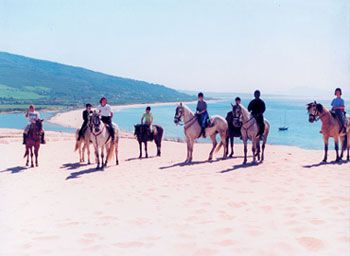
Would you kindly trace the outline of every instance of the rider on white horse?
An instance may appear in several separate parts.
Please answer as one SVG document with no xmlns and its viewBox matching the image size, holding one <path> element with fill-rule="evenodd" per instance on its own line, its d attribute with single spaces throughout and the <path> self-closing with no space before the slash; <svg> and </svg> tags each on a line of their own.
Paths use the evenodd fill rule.
<svg viewBox="0 0 350 256">
<path fill-rule="evenodd" d="M 113 113 L 110 105 L 108 104 L 107 103 L 107 99 L 104 97 L 103 96 L 100 100 L 100 104 L 97 108 L 98 111 L 101 117 L 101 121 L 106 124 L 112 140 L 113 143 L 115 139 L 115 133 L 114 128 L 112 123 Z"/>
<path fill-rule="evenodd" d="M 205 134 L 205 130 L 207 126 L 209 117 L 207 110 L 207 104 L 204 100 L 204 96 L 202 92 L 198 93 L 198 100 L 196 110 L 196 114 L 198 118 L 199 123 L 201 127 L 201 132 L 200 136 L 206 137 Z"/>
</svg>

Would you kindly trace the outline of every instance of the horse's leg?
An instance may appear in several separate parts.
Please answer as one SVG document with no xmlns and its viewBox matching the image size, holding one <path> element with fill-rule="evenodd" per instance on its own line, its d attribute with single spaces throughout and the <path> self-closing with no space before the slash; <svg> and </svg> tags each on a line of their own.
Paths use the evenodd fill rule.
<svg viewBox="0 0 350 256">
<path fill-rule="evenodd" d="M 115 153 L 116 161 L 116 165 L 119 165 L 118 152 L 118 146 L 119 140 L 117 137 L 115 140 Z"/>
<path fill-rule="evenodd" d="M 147 141 L 145 141 L 144 144 L 145 150 L 145 154 L 146 156 L 144 157 L 148 158 L 148 154 L 147 145 Z"/>
<path fill-rule="evenodd" d="M 88 160 L 87 164 L 91 165 L 89 164 L 91 164 L 90 157 L 90 141 L 88 140 L 85 141 L 87 152 L 87 156 Z"/>
<path fill-rule="evenodd" d="M 160 156 L 161 154 L 160 142 L 158 138 L 154 138 L 156 146 L 157 146 L 157 156 Z"/>
<path fill-rule="evenodd" d="M 217 143 L 216 138 L 216 134 L 211 135 L 210 137 L 212 141 L 212 150 L 210 151 L 208 161 L 211 161 L 213 156 L 213 153 L 216 147 Z"/>
<path fill-rule="evenodd" d="M 257 140 L 256 155 L 258 159 L 259 162 L 260 160 L 260 139 L 257 139 Z"/>
<path fill-rule="evenodd" d="M 95 160 L 97 164 L 96 170 L 97 169 L 101 168 L 100 167 L 100 162 L 99 157 L 98 146 L 94 146 L 95 148 Z"/>
<path fill-rule="evenodd" d="M 226 159 L 228 155 L 228 148 L 226 136 L 226 131 L 225 133 L 221 133 L 221 140 L 224 145 L 224 148 L 223 159 Z"/>
<path fill-rule="evenodd" d="M 31 161 L 31 167 L 34 167 L 33 154 L 33 147 L 30 147 L 30 151 Z"/>
<path fill-rule="evenodd" d="M 247 141 L 248 139 L 247 138 L 243 138 L 244 150 L 244 159 L 243 164 L 246 164 L 247 162 Z"/>
<path fill-rule="evenodd" d="M 346 136 L 342 136 L 340 137 L 341 151 L 340 156 L 340 160 L 342 160 L 344 153 L 345 144 L 345 140 Z"/>
<path fill-rule="evenodd" d="M 35 164 L 37 168 L 38 166 L 38 156 L 40 144 L 38 146 L 37 144 L 34 148 L 35 160 Z"/>
<path fill-rule="evenodd" d="M 261 157 L 261 162 L 265 161 L 264 160 L 264 152 L 267 139 L 267 134 L 265 134 L 263 140 L 262 148 Z"/>
<path fill-rule="evenodd" d="M 334 136 L 334 141 L 336 154 L 336 158 L 335 161 L 338 162 L 339 162 L 340 159 L 339 154 L 339 140 L 338 136 Z"/>
<path fill-rule="evenodd" d="M 186 140 L 187 144 L 186 142 L 187 150 L 187 156 L 185 162 L 185 163 L 189 162 L 190 154 L 190 141 L 187 137 L 187 142 Z"/>
<path fill-rule="evenodd" d="M 256 137 L 254 136 L 252 136 L 252 147 L 253 163 L 257 162 L 256 161 L 256 152 L 257 144 Z"/>
<path fill-rule="evenodd" d="M 139 139 L 138 144 L 139 142 L 139 158 L 142 158 L 142 143 Z"/>
<path fill-rule="evenodd" d="M 323 137 L 324 141 L 324 155 L 323 162 L 327 162 L 328 146 L 328 141 L 329 137 L 327 136 L 325 136 Z"/>
<path fill-rule="evenodd" d="M 25 151 L 26 159 L 26 166 L 29 166 L 29 150 L 27 146 L 28 145 L 25 145 L 26 149 Z"/>
<path fill-rule="evenodd" d="M 229 156 L 229 157 L 233 157 L 234 153 L 234 137 L 232 137 L 234 136 L 230 137 L 230 142 L 231 152 Z"/>
<path fill-rule="evenodd" d="M 107 146 L 102 146 L 101 149 L 101 164 L 102 170 L 105 166 L 104 157 L 104 151 L 106 150 L 107 152 Z"/>
<path fill-rule="evenodd" d="M 192 161 L 193 155 L 194 141 L 193 139 L 190 139 L 190 145 L 189 143 L 190 148 L 189 153 L 189 158 L 188 162 L 191 163 Z"/>
</svg>

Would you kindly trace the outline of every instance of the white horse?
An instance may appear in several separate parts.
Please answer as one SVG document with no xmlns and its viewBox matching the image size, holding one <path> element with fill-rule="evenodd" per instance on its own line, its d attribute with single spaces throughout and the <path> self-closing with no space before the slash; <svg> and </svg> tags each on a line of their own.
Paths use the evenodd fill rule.
<svg viewBox="0 0 350 256">
<path fill-rule="evenodd" d="M 111 136 L 105 124 L 102 122 L 98 113 L 94 112 L 92 115 L 90 122 L 91 131 L 90 134 L 90 138 L 94 146 L 95 150 L 95 154 L 97 166 L 97 169 L 101 168 L 102 169 L 107 166 L 108 161 L 113 158 L 113 153 L 115 150 L 116 161 L 116 165 L 119 165 L 118 156 L 119 131 L 118 127 L 114 126 L 115 132 L 115 139 L 113 144 Z M 101 167 L 100 165 L 99 148 L 101 152 Z M 104 163 L 104 148 L 106 152 L 106 158 Z"/>
<path fill-rule="evenodd" d="M 253 163 L 257 162 L 256 161 L 256 155 L 262 163 L 264 159 L 264 152 L 266 143 L 270 128 L 269 122 L 265 119 L 264 121 L 265 125 L 265 129 L 263 135 L 263 141 L 261 155 L 260 159 L 260 139 L 257 135 L 259 131 L 259 127 L 255 119 L 244 106 L 240 105 L 234 105 L 232 109 L 233 117 L 233 125 L 237 127 L 241 127 L 241 132 L 242 138 L 244 145 L 244 159 L 243 164 L 247 164 L 247 142 L 249 138 L 252 142 Z"/>
<path fill-rule="evenodd" d="M 192 160 L 193 149 L 193 145 L 195 140 L 200 137 L 201 133 L 201 127 L 199 124 L 197 116 L 184 104 L 181 103 L 177 106 L 175 114 L 174 119 L 175 124 L 179 124 L 182 120 L 184 123 L 184 131 L 186 139 L 187 145 L 187 157 L 185 161 L 186 163 L 190 163 Z M 208 160 L 212 160 L 213 152 L 217 145 L 216 134 L 220 133 L 221 140 L 220 145 L 224 145 L 224 151 L 223 158 L 226 158 L 227 154 L 226 140 L 226 136 L 228 127 L 226 120 L 220 116 L 216 115 L 211 117 L 211 126 L 206 128 L 205 131 L 206 136 L 210 136 L 212 143 L 212 149 L 210 152 Z"/>
</svg>

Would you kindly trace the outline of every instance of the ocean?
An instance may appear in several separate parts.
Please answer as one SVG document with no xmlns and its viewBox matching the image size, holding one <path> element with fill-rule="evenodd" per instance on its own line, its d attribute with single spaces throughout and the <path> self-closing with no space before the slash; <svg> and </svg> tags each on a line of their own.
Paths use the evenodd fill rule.
<svg viewBox="0 0 350 256">
<path fill-rule="evenodd" d="M 312 100 L 290 98 L 281 96 L 267 96 L 262 98 L 266 104 L 266 108 L 265 118 L 268 119 L 271 125 L 271 130 L 268 139 L 269 144 L 296 146 L 307 149 L 323 149 L 322 135 L 319 133 L 321 124 L 322 123 L 318 122 L 312 124 L 308 122 L 308 116 L 305 105 Z M 176 126 L 173 121 L 175 110 L 175 105 L 154 105 L 150 104 L 154 118 L 154 123 L 162 126 L 165 131 L 165 137 L 170 138 L 184 138 L 183 130 L 183 126 Z M 123 109 L 115 113 L 113 121 L 117 123 L 123 132 L 133 132 L 134 125 L 140 122 L 141 117 L 144 111 L 144 107 L 130 107 L 132 108 Z M 210 115 L 218 114 L 225 117 L 227 112 L 231 110 L 231 103 L 237 95 L 226 95 L 222 94 L 219 101 L 211 102 L 208 103 L 208 110 Z M 14 128 L 21 129 L 26 125 L 26 121 L 22 113 L 9 113 L 5 114 L 0 114 L 0 128 Z M 46 122 L 44 125 L 45 130 L 70 132 L 74 132 L 74 129 L 68 128 Z M 250 100 L 249 95 L 239 95 L 242 99 L 242 105 L 247 106 Z M 56 113 L 53 112 L 42 112 L 42 118 L 47 119 Z M 279 131 L 279 126 L 288 126 L 288 131 Z M 328 107 L 331 100 L 327 101 L 322 100 L 318 101 Z M 187 104 L 191 109 L 195 111 L 195 104 Z M 201 139 L 201 143 L 210 141 Z M 239 139 L 235 138 L 236 143 L 240 143 Z M 333 145 L 332 140 L 329 145 Z"/>
</svg>

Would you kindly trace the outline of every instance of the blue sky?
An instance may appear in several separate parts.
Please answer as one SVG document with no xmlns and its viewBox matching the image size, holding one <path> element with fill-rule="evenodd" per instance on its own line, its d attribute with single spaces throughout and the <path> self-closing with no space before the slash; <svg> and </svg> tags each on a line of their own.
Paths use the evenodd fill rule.
<svg viewBox="0 0 350 256">
<path fill-rule="evenodd" d="M 257 88 L 267 93 L 281 93 L 294 94 L 309 93 L 326 95 L 331 94 L 336 86 L 342 86 L 345 92 L 350 92 L 350 1 L 345 0 L 293 1 L 226 1 L 222 0 L 174 1 L 161 0 L 139 1 L 90 1 L 0 0 L 0 50 L 24 55 L 88 68 L 110 74 L 164 84 L 179 89 L 212 91 L 249 92 Z"/>
</svg>

